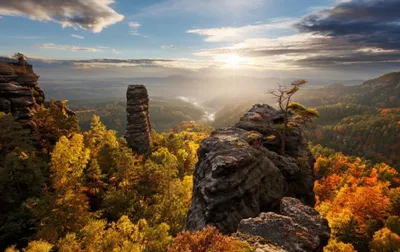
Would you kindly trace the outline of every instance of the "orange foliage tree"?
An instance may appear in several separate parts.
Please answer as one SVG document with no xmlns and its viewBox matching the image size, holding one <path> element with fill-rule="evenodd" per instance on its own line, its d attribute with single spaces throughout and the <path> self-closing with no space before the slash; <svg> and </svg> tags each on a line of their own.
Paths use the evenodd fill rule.
<svg viewBox="0 0 400 252">
<path fill-rule="evenodd" d="M 240 241 L 231 237 L 222 235 L 215 227 L 208 226 L 203 229 L 199 231 L 194 232 L 186 231 L 181 232 L 174 240 L 173 244 L 169 247 L 168 252 L 206 252 L 210 251 L 217 252 L 248 252 L 252 251 L 250 246 L 245 242 Z"/>
<path fill-rule="evenodd" d="M 317 179 L 314 186 L 314 190 L 317 199 L 316 208 L 323 215 L 327 218 L 332 231 L 332 239 L 338 242 L 351 243 L 357 251 L 369 251 L 370 242 L 374 239 L 374 234 L 388 223 L 394 226 L 392 222 L 385 221 L 393 214 L 398 214 L 396 210 L 400 205 L 395 202 L 400 202 L 400 198 L 398 188 L 400 180 L 400 175 L 395 169 L 384 163 L 372 165 L 371 162 L 359 158 L 347 156 L 319 146 L 315 146 L 312 148 L 317 160 L 315 166 L 315 172 Z M 390 219 L 395 220 L 395 216 Z M 342 244 L 341 247 L 346 246 Z"/>
</svg>

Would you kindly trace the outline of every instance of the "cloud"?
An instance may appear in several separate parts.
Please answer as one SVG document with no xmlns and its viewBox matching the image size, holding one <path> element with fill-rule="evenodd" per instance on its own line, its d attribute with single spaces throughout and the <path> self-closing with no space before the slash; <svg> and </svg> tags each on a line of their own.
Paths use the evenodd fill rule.
<svg viewBox="0 0 400 252">
<path fill-rule="evenodd" d="M 172 15 L 176 15 L 176 13 L 180 13 L 193 14 L 204 16 L 211 16 L 234 15 L 250 14 L 248 11 L 258 9 L 266 5 L 271 0 L 200 0 L 167 0 L 142 9 L 136 16 L 140 17 L 152 15 L 153 16 Z"/>
<path fill-rule="evenodd" d="M 298 22 L 295 26 L 300 32 L 313 33 L 337 38 L 340 37 L 351 43 L 357 43 L 361 45 L 366 46 L 388 49 L 400 49 L 400 1 L 396 0 L 355 0 L 342 2 L 333 8 L 324 10 L 307 16 Z"/>
<path fill-rule="evenodd" d="M 32 46 L 36 48 L 47 49 L 57 50 L 74 51 L 80 51 L 91 52 L 95 52 L 98 50 L 94 48 L 89 48 L 76 46 L 68 45 L 61 45 L 50 43 L 45 43 L 43 44 L 37 44 Z"/>
<path fill-rule="evenodd" d="M 353 65 L 362 65 L 365 67 L 370 64 L 372 69 L 379 63 L 387 65 L 393 64 L 397 65 L 400 61 L 400 50 L 394 49 L 387 50 L 382 48 L 362 46 L 356 43 L 351 43 L 342 38 L 338 38 L 315 34 L 308 33 L 274 38 L 254 38 L 245 40 L 232 46 L 209 49 L 196 52 L 194 56 L 210 58 L 217 60 L 228 55 L 238 55 L 250 62 L 249 66 L 254 68 L 275 69 L 278 67 L 283 69 L 323 68 L 321 67 L 329 68 Z"/>
<path fill-rule="evenodd" d="M 121 54 L 118 50 L 114 49 L 112 49 L 112 52 L 116 54 Z"/>
<path fill-rule="evenodd" d="M 84 37 L 79 35 L 73 34 L 70 35 L 74 38 L 80 39 L 84 39 Z"/>
<path fill-rule="evenodd" d="M 33 20 L 46 21 L 51 21 L 59 23 L 64 27 L 78 27 L 83 29 L 87 29 L 95 33 L 101 32 L 105 28 L 123 20 L 124 16 L 118 13 L 109 6 L 114 3 L 114 0 L 31 0 L 0 0 L 0 15 L 11 16 L 26 16 Z"/>
<path fill-rule="evenodd" d="M 68 62 L 76 66 L 76 67 L 87 68 L 96 68 L 119 67 L 135 67 L 139 66 L 144 67 L 150 67 L 156 65 L 157 63 L 164 62 L 172 62 L 172 60 L 164 59 L 92 59 L 90 60 L 71 60 L 66 62 Z"/>
<path fill-rule="evenodd" d="M 187 31 L 187 33 L 195 34 L 207 37 L 206 38 L 205 41 L 210 42 L 233 41 L 241 40 L 246 38 L 253 37 L 259 37 L 265 35 L 268 31 L 280 29 L 286 29 L 290 28 L 293 23 L 293 19 L 287 18 L 280 18 L 278 19 L 269 20 L 267 24 L 257 24 L 238 27 L 224 27 L 220 28 L 200 29 L 192 29 Z"/>
<path fill-rule="evenodd" d="M 388 63 L 386 64 L 395 63 L 400 63 L 400 51 L 392 51 L 378 50 L 374 48 L 369 49 L 365 48 L 346 55 L 345 54 L 333 55 L 335 54 L 327 55 L 318 55 L 309 57 L 302 59 L 296 61 L 296 64 L 301 65 L 319 67 L 329 67 L 347 65 L 363 65 L 381 63 Z"/>
<path fill-rule="evenodd" d="M 139 30 L 139 29 L 142 25 L 140 23 L 136 22 L 129 22 L 128 25 L 130 29 L 129 34 L 132 35 L 136 36 L 140 35 Z"/>
<path fill-rule="evenodd" d="M 326 40 L 325 37 L 309 34 L 296 34 L 296 35 L 277 37 L 279 38 L 255 38 L 245 39 L 242 43 L 237 43 L 232 46 L 202 50 L 195 53 L 196 56 L 211 57 L 215 55 L 226 54 L 237 54 L 244 57 L 261 57 L 281 55 L 292 54 L 301 54 L 315 52 L 318 50 L 323 50 L 324 44 L 329 42 L 331 40 Z M 334 49 L 333 44 L 330 49 Z"/>
<path fill-rule="evenodd" d="M 176 49 L 176 46 L 174 45 L 163 45 L 162 44 L 161 49 L 165 49 L 163 50 L 168 49 Z"/>
<path fill-rule="evenodd" d="M 344 67 L 369 71 L 384 66 L 392 69 L 400 64 L 400 15 L 400 0 L 355 0 L 337 2 L 336 6 L 322 10 L 316 11 L 294 22 L 290 20 L 284 20 L 240 27 L 201 29 L 190 30 L 188 32 L 206 36 L 206 41 L 213 42 L 230 41 L 240 38 L 239 42 L 229 46 L 201 50 L 194 53 L 195 56 L 217 60 L 230 55 L 238 55 L 249 62 L 249 66 L 262 69 L 302 69 L 309 68 L 343 69 Z M 263 31 L 277 27 L 284 29 L 291 23 L 297 33 L 293 35 L 268 38 Z"/>
<path fill-rule="evenodd" d="M 153 68 L 176 69 L 183 70 L 196 71 L 210 67 L 213 64 L 208 61 L 199 60 L 183 58 L 171 59 L 161 59 L 163 58 L 155 59 L 111 59 L 101 59 L 79 60 L 54 60 L 38 58 L 29 58 L 29 62 L 33 63 L 36 66 L 41 66 L 45 65 L 54 66 L 61 66 L 73 68 L 78 69 L 90 69 L 119 68 L 125 68 L 129 67 L 138 68 Z"/>
<path fill-rule="evenodd" d="M 192 70 L 198 70 L 209 66 L 209 62 L 197 60 L 180 58 L 181 59 L 97 59 L 91 60 L 71 61 L 76 67 L 87 68 L 96 68 L 119 67 L 157 67 L 170 68 Z"/>
<path fill-rule="evenodd" d="M 334 1 L 336 4 L 343 3 L 351 2 L 353 0 L 334 0 Z"/>
</svg>

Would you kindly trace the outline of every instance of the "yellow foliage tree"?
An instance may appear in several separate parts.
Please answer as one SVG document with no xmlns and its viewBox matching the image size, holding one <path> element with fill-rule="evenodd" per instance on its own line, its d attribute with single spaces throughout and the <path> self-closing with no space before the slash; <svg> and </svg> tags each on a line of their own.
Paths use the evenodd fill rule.
<svg viewBox="0 0 400 252">
<path fill-rule="evenodd" d="M 33 210 L 35 214 L 39 215 L 41 222 L 41 227 L 38 233 L 39 237 L 51 242 L 55 242 L 61 236 L 65 235 L 66 233 L 80 230 L 87 222 L 90 216 L 88 209 L 88 205 L 87 198 L 82 190 L 82 184 L 83 172 L 89 160 L 89 150 L 85 148 L 83 141 L 83 136 L 79 134 L 75 134 L 69 139 L 64 136 L 57 142 L 52 153 L 51 162 L 51 172 L 52 186 L 55 191 L 47 194 L 44 208 L 41 212 L 39 204 L 38 208 Z"/>
<path fill-rule="evenodd" d="M 53 246 L 53 245 L 47 242 L 40 240 L 38 241 L 33 241 L 29 242 L 28 246 L 24 249 L 23 248 L 23 252 L 49 252 L 52 250 Z M 4 251 L 7 252 L 20 252 L 20 250 L 16 249 L 15 246 L 11 246 Z"/>
<path fill-rule="evenodd" d="M 356 252 L 356 251 L 352 245 L 338 241 L 335 239 L 330 239 L 328 244 L 325 248 L 324 246 L 324 252 Z"/>
<path fill-rule="evenodd" d="M 370 245 L 371 251 L 374 252 L 395 252 L 400 250 L 400 236 L 395 233 L 391 232 L 390 229 L 389 229 L 385 227 L 374 234 L 373 239 Z"/>
<path fill-rule="evenodd" d="M 148 219 L 154 224 L 165 222 L 171 227 L 171 234 L 176 235 L 182 228 L 186 218 L 188 209 L 189 209 L 191 203 L 192 187 L 192 176 L 186 176 L 182 181 L 179 179 L 175 179 L 171 182 L 169 190 L 169 194 L 165 197 L 161 194 L 156 195 L 155 198 L 156 203 L 148 208 L 148 216 L 152 216 Z"/>
<path fill-rule="evenodd" d="M 150 227 L 146 220 L 142 219 L 136 224 L 132 223 L 127 216 L 122 216 L 118 221 L 108 224 L 103 220 L 98 220 L 92 221 L 76 234 L 72 232 L 59 241 L 58 246 L 60 252 L 69 252 L 82 251 L 95 252 L 99 251 L 134 252 L 140 252 L 144 251 L 155 252 L 164 252 L 166 247 L 171 243 L 172 239 L 168 233 L 169 227 L 164 223 L 154 227 Z"/>
</svg>

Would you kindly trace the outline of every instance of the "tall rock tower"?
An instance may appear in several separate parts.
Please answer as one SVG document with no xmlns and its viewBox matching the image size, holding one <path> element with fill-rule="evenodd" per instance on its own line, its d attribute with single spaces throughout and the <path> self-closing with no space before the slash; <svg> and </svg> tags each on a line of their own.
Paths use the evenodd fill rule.
<svg viewBox="0 0 400 252">
<path fill-rule="evenodd" d="M 151 127 L 149 117 L 149 100 L 147 90 L 143 85 L 129 85 L 127 92 L 127 130 L 125 135 L 125 139 L 127 140 L 128 144 L 133 151 L 139 154 L 143 154 L 150 150 L 150 137 Z"/>
</svg>

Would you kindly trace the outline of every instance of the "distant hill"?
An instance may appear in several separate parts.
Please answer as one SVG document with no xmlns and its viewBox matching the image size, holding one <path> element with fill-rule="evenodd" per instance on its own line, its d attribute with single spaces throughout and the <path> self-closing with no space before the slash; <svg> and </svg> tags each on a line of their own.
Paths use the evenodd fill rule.
<svg viewBox="0 0 400 252">
<path fill-rule="evenodd" d="M 345 86 L 341 84 L 334 84 L 324 87 L 326 88 L 312 89 L 305 89 L 301 91 L 297 97 L 297 100 L 307 106 L 312 106 L 314 107 L 334 104 L 339 103 L 348 103 L 357 104 L 365 106 L 371 106 L 381 108 L 395 108 L 400 106 L 400 101 L 399 97 L 400 93 L 400 72 L 386 74 L 377 78 L 366 81 L 365 82 L 355 86 Z"/>
<path fill-rule="evenodd" d="M 320 117 L 317 121 L 317 128 L 308 132 L 309 138 L 313 143 L 319 144 L 342 152 L 348 155 L 360 156 L 375 162 L 385 162 L 393 166 L 400 171 L 400 134 L 400 98 L 400 71 L 383 75 L 374 79 L 368 80 L 357 86 L 348 87 L 340 85 L 332 85 L 326 88 L 302 90 L 297 98 L 299 102 L 307 106 L 316 107 L 320 113 Z"/>
<path fill-rule="evenodd" d="M 385 86 L 389 86 L 394 87 L 399 85 L 400 81 L 400 72 L 392 72 L 394 73 L 389 73 L 381 76 L 377 78 L 366 81 L 361 85 L 364 87 L 374 87 L 381 86 L 379 87 Z"/>
<path fill-rule="evenodd" d="M 399 100 L 400 92 L 400 72 L 395 72 L 393 73 L 386 74 L 375 79 L 369 80 L 365 82 L 361 85 L 360 93 L 352 97 L 354 102 L 362 105 L 366 105 L 375 106 L 379 108 L 394 108 L 400 106 L 400 98 Z"/>
</svg>

